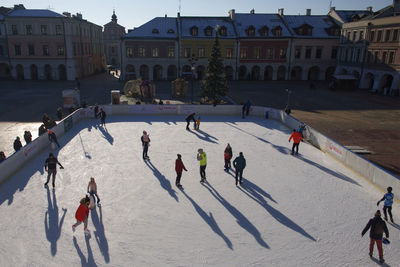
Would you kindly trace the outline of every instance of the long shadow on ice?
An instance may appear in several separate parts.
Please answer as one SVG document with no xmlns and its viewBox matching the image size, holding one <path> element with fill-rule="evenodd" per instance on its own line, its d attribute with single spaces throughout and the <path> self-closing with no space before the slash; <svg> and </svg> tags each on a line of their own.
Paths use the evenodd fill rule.
<svg viewBox="0 0 400 267">
<path fill-rule="evenodd" d="M 156 167 L 152 164 L 150 160 L 145 160 L 145 164 L 151 169 L 156 177 L 159 181 L 162 188 L 166 190 L 170 195 L 172 197 L 178 202 L 179 201 L 175 191 L 172 187 L 170 182 L 165 176 L 160 173 Z"/>
<path fill-rule="evenodd" d="M 105 126 L 103 127 L 104 126 L 99 126 L 99 128 L 98 128 L 103 135 L 104 138 L 112 145 L 113 145 L 114 139 L 108 131 L 106 127 Z"/>
<path fill-rule="evenodd" d="M 252 186 L 248 187 L 246 185 L 247 179 L 243 184 L 243 186 L 239 187 L 238 188 L 252 199 L 255 201 L 267 210 L 276 220 L 284 225 L 289 228 L 299 233 L 313 241 L 316 241 L 314 237 L 313 237 L 309 234 L 302 228 L 286 216 L 276 209 L 269 205 L 265 199 L 256 191 L 251 187 Z"/>
<path fill-rule="evenodd" d="M 238 224 L 244 229 L 251 234 L 254 238 L 261 246 L 266 248 L 269 249 L 269 245 L 265 242 L 261 236 L 260 232 L 258 230 L 242 213 L 223 198 L 209 183 L 203 183 L 203 186 L 209 190 L 213 197 L 219 201 L 232 215 L 232 216 L 236 218 Z"/>
<path fill-rule="evenodd" d="M 94 231 L 94 235 L 97 243 L 100 249 L 106 263 L 110 263 L 109 249 L 108 242 L 105 235 L 104 226 L 103 221 L 102 210 L 101 206 L 98 207 L 100 215 L 100 219 L 97 213 L 97 209 L 93 209 L 91 212 L 91 217 L 94 228 L 95 227 L 96 231 Z"/>
<path fill-rule="evenodd" d="M 73 242 L 81 261 L 81 266 L 97 266 L 97 265 L 94 260 L 93 255 L 93 253 L 89 242 L 90 236 L 85 236 L 85 240 L 88 253 L 88 255 L 87 260 L 84 254 L 82 252 L 78 244 L 75 235 L 73 238 Z"/>
<path fill-rule="evenodd" d="M 51 256 L 55 256 L 57 252 L 57 242 L 61 234 L 61 230 L 63 223 L 67 210 L 63 208 L 63 214 L 59 223 L 59 214 L 56 197 L 54 188 L 52 191 L 52 198 L 51 200 L 50 191 L 48 187 L 47 189 L 48 209 L 45 214 L 44 224 L 45 228 L 46 237 L 50 244 Z"/>
<path fill-rule="evenodd" d="M 229 239 L 222 231 L 219 227 L 210 211 L 209 215 L 190 197 L 182 190 L 183 195 L 189 200 L 198 213 L 202 218 L 210 227 L 211 229 L 223 239 L 228 247 L 232 250 L 233 250 L 233 246 L 230 240 Z"/>
<path fill-rule="evenodd" d="M 193 133 L 195 135 L 200 139 L 205 141 L 217 144 L 219 143 L 213 140 L 218 140 L 218 139 L 201 130 L 192 130 L 194 131 L 189 130 L 189 132 Z"/>
</svg>

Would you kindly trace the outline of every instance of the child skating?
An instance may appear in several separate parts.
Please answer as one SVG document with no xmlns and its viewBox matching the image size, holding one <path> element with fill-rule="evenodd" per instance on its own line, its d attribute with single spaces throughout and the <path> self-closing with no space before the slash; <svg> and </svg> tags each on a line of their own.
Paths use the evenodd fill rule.
<svg viewBox="0 0 400 267">
<path fill-rule="evenodd" d="M 196 121 L 196 122 L 194 126 L 196 130 L 199 130 L 200 123 L 201 119 L 199 116 L 197 120 Z"/>
<path fill-rule="evenodd" d="M 93 196 L 93 197 L 96 196 L 97 200 L 97 204 L 100 205 L 99 202 L 100 202 L 100 198 L 98 197 L 97 190 L 97 185 L 94 178 L 92 177 L 91 176 L 89 183 L 88 182 L 87 192 Z"/>
<path fill-rule="evenodd" d="M 89 235 L 90 233 L 88 229 L 87 230 L 89 211 L 90 200 L 87 194 L 86 197 L 81 199 L 80 204 L 75 214 L 75 217 L 77 221 L 72 227 L 73 232 L 75 232 L 76 227 L 82 223 L 83 221 L 84 225 L 84 231 L 85 235 Z"/>
<path fill-rule="evenodd" d="M 381 201 L 384 201 L 384 205 L 383 210 L 384 214 L 384 218 L 386 221 L 388 220 L 387 215 L 388 212 L 392 223 L 394 222 L 393 219 L 391 209 L 392 211 L 392 207 L 393 201 L 394 196 L 392 192 L 392 187 L 388 187 L 387 189 L 387 193 L 384 195 L 382 199 L 377 202 L 377 207 Z"/>
</svg>

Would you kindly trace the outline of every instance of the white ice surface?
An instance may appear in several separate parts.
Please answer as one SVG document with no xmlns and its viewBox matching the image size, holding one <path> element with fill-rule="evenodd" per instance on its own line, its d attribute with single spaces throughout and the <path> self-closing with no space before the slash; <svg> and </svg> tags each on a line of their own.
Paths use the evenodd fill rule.
<svg viewBox="0 0 400 267">
<path fill-rule="evenodd" d="M 42 168 L 50 150 L 44 151 L 0 187 L 0 266 L 245 266 L 376 266 L 376 262 L 368 257 L 369 234 L 361 238 L 361 231 L 377 209 L 376 203 L 384 193 L 331 157 L 307 143 L 300 143 L 300 156 L 290 156 L 291 144 L 287 143 L 291 131 L 278 122 L 261 118 L 247 118 L 202 116 L 200 131 L 186 131 L 183 116 L 146 116 L 124 117 L 108 117 L 106 129 L 95 126 L 95 120 L 82 122 L 60 139 L 62 148 L 56 152 L 65 169 L 58 171 L 55 191 L 43 189 L 46 176 Z M 96 177 L 102 206 L 90 214 L 89 225 L 91 239 L 85 239 L 82 224 L 73 233 L 71 228 L 79 201 L 85 194 L 90 176 Z M 232 145 L 235 158 L 241 150 L 247 161 L 244 177 L 243 187 L 236 187 L 233 172 L 227 173 L 223 170 L 223 152 L 228 142 Z M 399 225 L 388 224 L 392 244 L 384 246 L 385 258 L 389 266 L 399 266 L 400 258 Z M 201 185 L 196 154 L 198 148 L 203 148 L 208 157 L 207 176 L 208 184 Z M 188 171 L 183 173 L 182 181 L 184 192 L 176 188 L 174 164 L 179 152 Z M 144 162 L 141 157 L 142 149 L 140 137 L 144 129 L 150 134 L 151 142 L 149 153 L 151 160 Z M 396 204 L 393 209 L 395 222 L 399 220 Z"/>
</svg>

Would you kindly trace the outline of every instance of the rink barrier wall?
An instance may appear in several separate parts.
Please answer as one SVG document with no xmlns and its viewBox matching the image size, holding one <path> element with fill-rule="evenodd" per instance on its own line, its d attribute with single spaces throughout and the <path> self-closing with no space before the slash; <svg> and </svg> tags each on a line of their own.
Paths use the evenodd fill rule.
<svg viewBox="0 0 400 267">
<path fill-rule="evenodd" d="M 338 143 L 327 137 L 311 127 L 307 126 L 303 133 L 306 140 L 319 149 L 329 154 L 349 168 L 353 170 L 367 179 L 380 188 L 385 191 L 388 186 L 392 186 L 395 193 L 400 191 L 400 179 L 378 166 L 354 153 Z M 206 115 L 231 115 L 241 117 L 242 105 L 219 105 L 215 106 L 207 105 L 145 105 L 104 105 L 98 107 L 104 109 L 107 115 L 179 115 L 186 116 L 191 113 Z M 47 149 L 51 152 L 47 133 L 35 139 L 29 144 L 25 146 L 5 160 L 0 166 L 0 183 L 15 173 L 40 152 Z M 250 116 L 258 116 L 279 121 L 290 129 L 298 129 L 301 122 L 281 110 L 266 107 L 252 106 L 250 110 Z M 65 118 L 56 126 L 52 128 L 59 140 L 64 135 L 66 130 L 72 128 L 78 123 L 83 120 L 93 118 L 94 114 L 93 107 L 83 109 L 79 109 Z M 42 161 L 44 165 L 45 157 Z"/>
</svg>

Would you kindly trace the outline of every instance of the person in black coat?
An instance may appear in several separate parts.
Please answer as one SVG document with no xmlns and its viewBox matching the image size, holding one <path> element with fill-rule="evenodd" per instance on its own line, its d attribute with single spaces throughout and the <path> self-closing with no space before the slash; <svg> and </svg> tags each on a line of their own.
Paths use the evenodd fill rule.
<svg viewBox="0 0 400 267">
<path fill-rule="evenodd" d="M 53 176 L 52 183 L 53 187 L 55 187 L 55 179 L 57 171 L 56 167 L 57 165 L 57 163 L 60 167 L 60 169 L 64 169 L 64 168 L 54 155 L 51 153 L 50 153 L 48 158 L 46 159 L 44 167 L 48 174 L 47 180 L 44 185 L 46 188 L 48 183 L 50 179 L 51 174 Z"/>
<path fill-rule="evenodd" d="M 189 130 L 190 122 L 192 119 L 195 125 L 196 125 L 195 117 L 196 113 L 194 113 L 190 114 L 190 115 L 185 118 L 187 119 L 185 119 L 187 123 L 186 130 Z"/>
<path fill-rule="evenodd" d="M 22 144 L 19 137 L 17 136 L 15 140 L 13 145 L 16 152 L 20 150 L 22 148 Z"/>
<path fill-rule="evenodd" d="M 96 104 L 94 108 L 94 116 L 97 120 L 98 116 L 99 108 L 97 104 Z"/>
<path fill-rule="evenodd" d="M 32 135 L 30 131 L 25 131 L 24 133 L 24 137 L 26 144 L 29 144 L 32 140 Z"/>
<path fill-rule="evenodd" d="M 57 113 L 58 120 L 62 120 L 63 112 L 62 114 L 62 109 L 63 108 L 59 107 L 58 106 Z"/>
<path fill-rule="evenodd" d="M 105 126 L 106 113 L 105 112 L 101 107 L 100 111 L 101 125 L 101 126 Z"/>
<path fill-rule="evenodd" d="M 54 142 L 56 143 L 58 147 L 60 147 L 60 143 L 59 145 L 56 134 L 51 130 L 49 130 L 48 137 L 50 142 Z"/>
<path fill-rule="evenodd" d="M 380 262 L 382 263 L 384 262 L 383 253 L 382 243 L 383 233 L 385 233 L 387 239 L 388 237 L 389 239 L 389 232 L 387 227 L 385 221 L 382 220 L 380 210 L 377 210 L 375 214 L 374 218 L 370 219 L 368 223 L 363 230 L 361 234 L 363 236 L 370 228 L 370 237 L 369 256 L 372 257 L 373 253 L 374 243 L 376 243 L 378 248 Z"/>
<path fill-rule="evenodd" d="M 44 124 L 43 124 L 39 127 L 38 131 L 38 135 L 40 136 L 45 133 L 47 132 L 46 128 Z"/>
<path fill-rule="evenodd" d="M 235 175 L 236 185 L 238 185 L 238 181 L 242 186 L 242 177 L 243 171 L 246 166 L 246 161 L 244 157 L 242 152 L 240 152 L 238 158 L 237 156 L 233 162 L 233 165 L 235 169 Z"/>
</svg>

